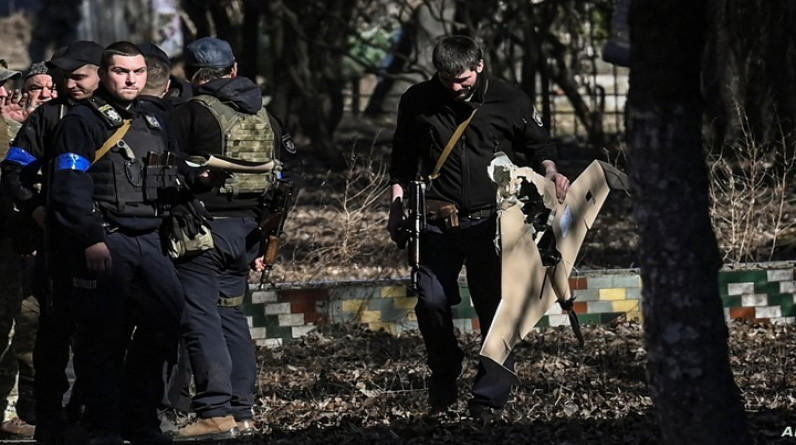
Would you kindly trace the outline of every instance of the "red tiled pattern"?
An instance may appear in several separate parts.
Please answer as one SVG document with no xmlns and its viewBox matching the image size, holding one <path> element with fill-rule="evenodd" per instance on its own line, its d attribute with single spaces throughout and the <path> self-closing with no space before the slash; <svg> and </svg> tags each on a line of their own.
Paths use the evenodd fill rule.
<svg viewBox="0 0 796 445">
<path fill-rule="evenodd" d="M 585 277 L 570 277 L 569 279 L 569 283 L 571 290 L 587 289 L 588 288 L 587 284 L 587 278 Z"/>
<path fill-rule="evenodd" d="M 737 319 L 755 319 L 755 307 L 736 307 L 734 308 L 730 308 L 730 318 Z"/>
</svg>

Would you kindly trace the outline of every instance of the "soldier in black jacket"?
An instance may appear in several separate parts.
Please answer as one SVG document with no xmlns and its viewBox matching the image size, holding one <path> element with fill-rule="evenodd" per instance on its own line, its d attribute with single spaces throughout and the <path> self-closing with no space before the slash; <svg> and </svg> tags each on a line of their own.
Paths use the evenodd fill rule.
<svg viewBox="0 0 796 445">
<path fill-rule="evenodd" d="M 258 228 L 258 217 L 264 205 L 265 194 L 276 173 L 244 174 L 210 170 L 213 190 L 196 194 L 213 216 L 211 226 L 215 247 L 190 258 L 178 260 L 177 267 L 186 297 L 186 306 L 183 321 L 183 336 L 194 375 L 196 390 L 191 405 L 199 420 L 177 432 L 176 439 L 225 439 L 253 432 L 252 411 L 256 378 L 256 365 L 253 344 L 242 305 L 251 268 L 262 270 L 262 257 L 258 258 L 261 234 Z M 178 143 L 191 155 L 203 157 L 214 155 L 245 161 L 262 162 L 273 159 L 284 138 L 279 124 L 263 107 L 261 90 L 249 79 L 237 76 L 237 66 L 229 42 L 206 36 L 188 45 L 186 53 L 186 74 L 194 86 L 194 97 L 170 113 L 169 124 L 177 134 Z"/>
<path fill-rule="evenodd" d="M 62 440 L 66 427 L 62 405 L 64 394 L 70 387 L 65 371 L 67 365 L 74 324 L 68 297 L 71 281 L 63 267 L 46 267 L 45 261 L 57 265 L 56 253 L 51 246 L 45 246 L 46 197 L 55 128 L 72 107 L 93 95 L 99 84 L 98 70 L 103 50 L 99 44 L 89 41 L 75 41 L 55 53 L 47 65 L 58 82 L 59 94 L 57 98 L 36 108 L 19 131 L 0 167 L 3 188 L 19 210 L 27 224 L 24 229 L 32 234 L 33 248 L 36 252 L 33 291 L 40 304 L 39 323 L 33 357 L 35 371 L 34 390 L 36 421 L 36 439 L 46 442 Z M 79 411 L 75 387 L 69 404 L 72 422 Z"/>
<path fill-rule="evenodd" d="M 167 206 L 162 197 L 170 194 L 177 185 L 175 169 L 162 162 L 176 147 L 171 147 L 164 123 L 153 114 L 140 110 L 137 98 L 147 79 L 145 60 L 139 49 L 129 42 L 116 42 L 105 49 L 99 71 L 101 86 L 90 100 L 73 108 L 56 128 L 54 139 L 54 165 L 50 194 L 51 210 L 57 230 L 57 243 L 70 258 L 73 297 L 78 316 L 78 344 L 75 365 L 85 407 L 81 423 L 88 429 L 90 443 L 122 444 L 122 437 L 134 443 L 168 443 L 171 439 L 160 433 L 156 409 L 163 392 L 162 373 L 165 362 L 174 360 L 179 332 L 179 320 L 184 303 L 182 289 L 171 261 L 164 252 L 159 232 Z"/>
<path fill-rule="evenodd" d="M 460 373 L 463 354 L 454 335 L 451 307 L 460 302 L 458 277 L 465 263 L 470 296 L 479 318 L 482 338 L 488 331 L 501 297 L 500 259 L 495 248 L 496 218 L 496 187 L 488 177 L 487 168 L 496 152 L 505 152 L 517 162 L 525 159 L 555 182 L 559 200 L 564 198 L 569 185 L 568 179 L 556 170 L 555 146 L 542 126 L 531 102 L 523 91 L 485 75 L 481 50 L 473 39 L 463 36 L 449 36 L 440 41 L 434 49 L 433 63 L 437 71 L 433 78 L 410 87 L 401 97 L 393 143 L 390 172 L 393 198 L 388 227 L 392 240 L 398 239 L 403 217 L 402 200 L 406 183 L 419 177 L 427 179 L 433 172 L 456 128 L 472 116 L 471 121 L 429 185 L 426 197 L 429 203 L 433 200 L 455 204 L 458 214 L 458 227 L 448 228 L 445 221 L 429 221 L 422 237 L 416 313 L 420 330 L 425 342 L 431 374 L 429 389 L 429 404 L 436 409 L 448 407 L 457 401 L 457 378 Z M 508 401 L 511 385 L 495 378 L 480 364 L 469 403 L 470 413 L 477 416 L 490 409 L 501 409 Z M 513 367 L 513 360 L 509 359 L 506 366 Z"/>
</svg>

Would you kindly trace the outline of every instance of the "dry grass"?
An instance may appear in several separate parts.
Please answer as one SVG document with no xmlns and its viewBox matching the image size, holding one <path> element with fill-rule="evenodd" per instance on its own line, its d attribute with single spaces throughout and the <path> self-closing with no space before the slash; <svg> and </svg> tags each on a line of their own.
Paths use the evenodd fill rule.
<svg viewBox="0 0 796 445">
<path fill-rule="evenodd" d="M 711 155 L 709 159 L 712 203 L 711 213 L 714 229 L 725 263 L 771 261 L 781 246 L 796 243 L 796 216 L 794 212 L 796 205 L 796 156 L 784 137 L 778 141 L 759 142 L 746 130 L 744 139 L 738 143 L 726 146 Z"/>
<path fill-rule="evenodd" d="M 425 349 L 417 330 L 398 335 L 369 331 L 361 326 L 327 325 L 279 349 L 260 349 L 260 401 L 255 411 L 262 440 L 270 443 L 405 444 L 537 443 L 542 444 L 651 444 L 662 443 L 656 421 L 656 413 L 645 383 L 645 355 L 641 325 L 619 321 L 607 326 L 584 326 L 585 347 L 578 347 L 570 328 L 551 328 L 531 333 L 516 349 L 518 375 L 521 382 L 501 416 L 486 423 L 468 417 L 466 403 L 475 373 L 480 341 L 477 333 L 458 333 L 459 342 L 465 352 L 465 368 L 459 380 L 459 400 L 447 412 L 430 413 L 426 404 L 428 373 L 425 363 Z M 792 443 L 792 438 L 781 438 L 786 428 L 796 426 L 794 388 L 796 380 L 790 372 L 796 359 L 792 345 L 796 338 L 793 326 L 734 323 L 730 325 L 730 362 L 745 405 L 751 434 L 760 443 Z"/>
<path fill-rule="evenodd" d="M 345 156 L 345 168 L 340 171 L 327 171 L 320 176 L 317 184 L 307 185 L 301 192 L 285 227 L 285 242 L 282 251 L 283 262 L 275 272 L 276 278 L 282 282 L 377 279 L 394 278 L 404 275 L 403 255 L 389 240 L 386 231 L 389 201 L 387 164 L 373 143 L 367 151 L 358 151 L 355 144 Z"/>
</svg>

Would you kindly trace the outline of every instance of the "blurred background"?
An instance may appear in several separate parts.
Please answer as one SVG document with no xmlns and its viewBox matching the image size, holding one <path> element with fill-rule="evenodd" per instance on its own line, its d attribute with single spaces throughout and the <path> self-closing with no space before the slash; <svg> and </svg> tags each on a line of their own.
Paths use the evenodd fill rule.
<svg viewBox="0 0 796 445">
<path fill-rule="evenodd" d="M 311 0 L 0 0 L 0 14 L 6 37 L 0 40 L 0 54 L 13 68 L 24 69 L 32 62 L 48 59 L 55 49 L 75 39 L 93 40 L 105 45 L 118 40 L 156 43 L 173 59 L 175 72 L 179 73 L 183 46 L 198 37 L 212 34 L 230 41 L 238 56 L 240 73 L 258 81 L 273 113 L 284 118 L 296 136 L 322 153 L 334 150 L 333 135 L 347 112 L 361 117 L 391 119 L 397 107 L 397 99 L 406 87 L 433 74 L 429 53 L 439 35 L 458 32 L 471 34 L 482 42 L 493 74 L 519 84 L 535 99 L 541 114 L 554 136 L 601 146 L 615 141 L 622 130 L 622 114 L 627 86 L 627 70 L 602 61 L 601 47 L 609 40 L 613 0 L 468 2 L 445 0 L 345 0 L 333 2 Z"/>
</svg>

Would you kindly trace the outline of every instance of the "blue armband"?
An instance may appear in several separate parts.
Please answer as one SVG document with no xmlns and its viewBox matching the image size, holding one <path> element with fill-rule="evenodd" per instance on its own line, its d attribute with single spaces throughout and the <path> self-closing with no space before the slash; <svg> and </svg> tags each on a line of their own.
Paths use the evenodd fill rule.
<svg viewBox="0 0 796 445">
<path fill-rule="evenodd" d="M 87 159 L 79 155 L 72 153 L 65 153 L 58 156 L 55 161 L 55 170 L 79 170 L 84 172 L 88 170 L 92 163 Z"/>
<path fill-rule="evenodd" d="M 38 162 L 37 158 L 20 147 L 12 146 L 9 150 L 5 159 L 5 160 L 19 165 L 25 167 Z"/>
</svg>

